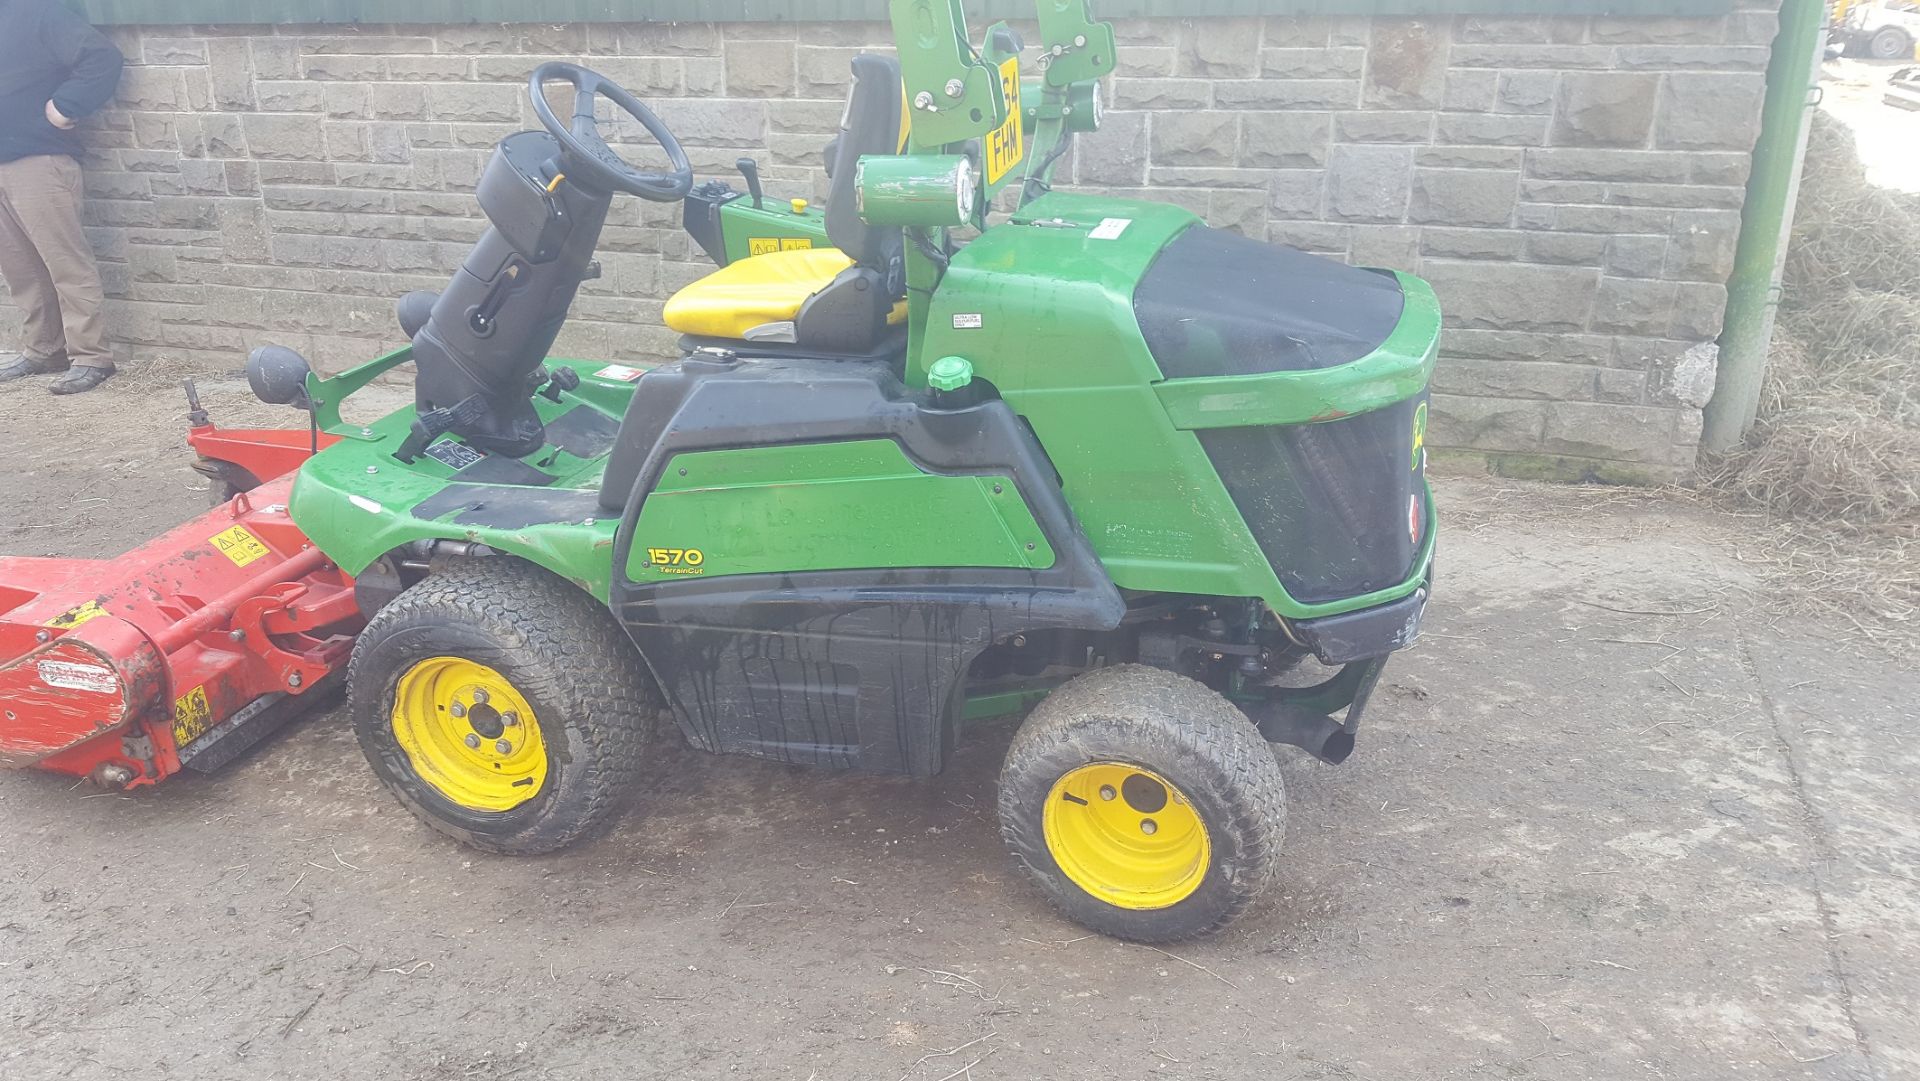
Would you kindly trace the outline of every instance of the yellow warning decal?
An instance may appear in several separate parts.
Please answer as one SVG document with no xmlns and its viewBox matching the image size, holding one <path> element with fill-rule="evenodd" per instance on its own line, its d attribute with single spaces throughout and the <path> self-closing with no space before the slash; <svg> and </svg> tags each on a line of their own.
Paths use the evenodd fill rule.
<svg viewBox="0 0 1920 1081">
<path fill-rule="evenodd" d="M 210 538 L 210 543 L 238 567 L 245 567 L 258 560 L 271 554 L 269 549 L 255 536 L 244 527 L 234 526 Z"/>
<path fill-rule="evenodd" d="M 748 251 L 749 257 L 764 255 L 782 251 L 811 250 L 815 247 L 812 239 L 801 237 L 761 237 L 748 239 Z"/>
<path fill-rule="evenodd" d="M 183 748 L 205 735 L 212 727 L 212 715 L 209 700 L 203 685 L 195 688 L 187 694 L 177 699 L 174 705 L 174 716 L 172 732 L 176 748 Z"/>
<path fill-rule="evenodd" d="M 999 67 L 1008 114 L 1002 126 L 987 135 L 985 142 L 987 153 L 986 179 L 989 185 L 998 184 L 1024 157 L 1024 121 L 1021 95 L 1022 89 L 1018 56 L 1007 60 Z"/>
<path fill-rule="evenodd" d="M 92 620 L 108 614 L 97 601 L 90 601 L 46 623 L 47 628 L 68 629 L 79 627 Z"/>
</svg>

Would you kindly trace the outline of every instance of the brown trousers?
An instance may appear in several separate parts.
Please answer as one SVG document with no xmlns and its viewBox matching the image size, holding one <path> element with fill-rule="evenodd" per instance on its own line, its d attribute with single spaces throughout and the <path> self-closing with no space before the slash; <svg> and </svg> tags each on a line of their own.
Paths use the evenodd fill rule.
<svg viewBox="0 0 1920 1081">
<path fill-rule="evenodd" d="M 104 336 L 102 280 L 81 223 L 82 176 L 79 164 L 68 156 L 35 156 L 0 164 L 0 266 L 16 304 L 25 314 L 22 355 L 37 362 L 56 361 L 63 356 L 75 366 L 114 367 Z"/>
</svg>

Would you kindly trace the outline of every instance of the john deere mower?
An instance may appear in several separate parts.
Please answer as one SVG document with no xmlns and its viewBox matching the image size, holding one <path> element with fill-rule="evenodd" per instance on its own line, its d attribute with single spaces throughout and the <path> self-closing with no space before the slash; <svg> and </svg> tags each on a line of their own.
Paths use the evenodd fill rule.
<svg viewBox="0 0 1920 1081">
<path fill-rule="evenodd" d="M 938 773 L 976 722 L 1027 711 L 1000 774 L 998 809 L 1006 844 L 1056 906 L 1091 929 L 1142 941 L 1213 930 L 1257 900 L 1277 878 L 1286 806 L 1273 742 L 1344 761 L 1389 656 L 1415 639 L 1429 591 L 1436 519 L 1424 477 L 1425 402 L 1441 320 L 1433 292 L 1413 276 L 1346 266 L 1217 230 L 1175 206 L 1050 190 L 1055 164 L 1100 121 L 1099 81 L 1115 68 L 1115 35 L 1078 0 L 1040 0 L 1038 65 L 1005 23 L 971 45 L 958 0 L 893 0 L 897 56 L 857 56 L 842 128 L 826 149 L 825 207 L 769 201 L 749 161 L 743 190 L 695 177 L 669 127 L 629 92 L 582 66 L 547 63 L 528 86 L 542 128 L 503 140 L 476 192 L 491 226 L 445 290 L 400 301 L 409 347 L 329 379 L 283 348 L 257 350 L 249 370 L 263 397 L 304 407 L 329 443 L 299 469 L 289 500 L 292 520 L 351 585 L 366 625 L 352 651 L 348 703 L 359 741 L 384 784 L 431 828 L 493 853 L 550 853 L 608 826 L 643 776 L 661 719 L 703 750 L 919 777 Z M 687 231 L 720 267 L 665 305 L 684 348 L 652 367 L 549 357 L 618 196 L 683 203 Z M 405 363 L 414 364 L 417 404 L 366 427 L 341 422 L 341 401 Z M 646 172 L 604 134 L 615 112 L 637 121 L 671 165 Z"/>
</svg>

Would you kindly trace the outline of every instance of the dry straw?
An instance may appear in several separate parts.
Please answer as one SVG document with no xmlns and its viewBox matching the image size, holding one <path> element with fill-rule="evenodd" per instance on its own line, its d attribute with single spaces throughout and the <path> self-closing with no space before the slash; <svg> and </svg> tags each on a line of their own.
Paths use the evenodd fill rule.
<svg viewBox="0 0 1920 1081">
<path fill-rule="evenodd" d="M 1822 114 L 1816 119 L 1788 262 L 1779 328 L 1757 427 L 1744 447 L 1706 466 L 1709 484 L 1773 514 L 1786 540 L 1769 569 L 1796 607 L 1843 614 L 1876 637 L 1903 624 L 1910 633 L 1920 627 L 1920 391 L 1920 199 L 1876 187 L 1867 180 L 1849 128 Z"/>
</svg>

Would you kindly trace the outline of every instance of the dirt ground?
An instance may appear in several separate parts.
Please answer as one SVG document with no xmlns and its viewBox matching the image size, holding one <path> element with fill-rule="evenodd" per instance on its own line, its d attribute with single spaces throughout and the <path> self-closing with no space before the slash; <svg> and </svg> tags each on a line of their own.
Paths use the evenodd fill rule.
<svg viewBox="0 0 1920 1081">
<path fill-rule="evenodd" d="M 1390 669 L 1353 761 L 1336 769 L 1281 750 L 1293 808 L 1282 896 L 1220 936 L 1159 951 L 1087 935 L 1053 915 L 1008 865 L 990 811 L 1009 724 L 974 733 L 955 769 L 929 783 L 804 771 L 662 745 L 637 809 L 609 839 L 551 859 L 486 858 L 430 835 L 378 788 L 338 714 L 316 716 L 213 777 L 186 777 L 134 796 L 93 793 L 47 774 L 0 775 L 0 1078 L 555 1079 L 727 1078 L 902 1081 L 1095 1076 L 1389 1081 L 1454 1078 L 1876 1079 L 1920 1075 L 1920 749 L 1912 663 L 1872 652 L 1849 629 L 1780 622 L 1742 564 L 1757 523 L 1666 496 L 1444 480 L 1445 549 L 1427 636 Z M 0 387 L 1 554 L 110 556 L 197 511 L 205 498 L 180 446 L 180 398 L 161 373 L 78 399 L 51 399 L 36 385 Z M 229 378 L 202 383 L 217 419 L 270 418 Z"/>
</svg>

